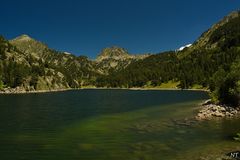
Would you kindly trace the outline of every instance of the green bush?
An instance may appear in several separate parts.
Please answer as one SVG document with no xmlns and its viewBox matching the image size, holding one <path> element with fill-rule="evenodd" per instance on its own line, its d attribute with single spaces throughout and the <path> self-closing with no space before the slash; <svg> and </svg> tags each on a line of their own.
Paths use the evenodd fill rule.
<svg viewBox="0 0 240 160">
<path fill-rule="evenodd" d="M 2 80 L 0 80 L 0 89 L 1 91 L 4 87 L 4 84 Z"/>
<path fill-rule="evenodd" d="M 227 73 L 223 68 L 221 68 L 216 72 L 212 78 L 212 90 L 213 90 L 211 95 L 214 102 L 219 103 L 219 102 L 222 103 L 228 104 L 236 107 L 239 106 L 240 106 L 240 71 L 240 59 L 239 59 L 234 62 Z"/>
</svg>

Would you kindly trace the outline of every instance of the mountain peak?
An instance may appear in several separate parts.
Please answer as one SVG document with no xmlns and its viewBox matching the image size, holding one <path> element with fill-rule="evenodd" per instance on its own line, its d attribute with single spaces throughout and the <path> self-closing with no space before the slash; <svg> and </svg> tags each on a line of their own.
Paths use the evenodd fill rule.
<svg viewBox="0 0 240 160">
<path fill-rule="evenodd" d="M 41 54 L 45 52 L 46 49 L 48 49 L 47 45 L 45 45 L 45 44 L 38 41 L 25 34 L 24 34 L 20 36 L 15 38 L 16 39 L 10 40 L 10 43 L 15 46 L 22 52 L 26 54 L 30 54 L 35 56 L 35 57 L 39 58 Z"/>
<path fill-rule="evenodd" d="M 216 31 L 223 26 L 227 24 L 235 19 L 239 18 L 240 16 L 240 11 L 234 11 L 232 12 L 226 16 L 217 23 L 215 24 L 209 29 L 200 36 L 198 40 L 194 43 L 192 48 L 193 50 L 199 48 L 203 47 L 204 46 L 206 48 L 212 48 L 216 47 L 216 44 L 211 44 L 209 41 L 214 32 Z"/>
<path fill-rule="evenodd" d="M 29 36 L 25 34 L 24 34 L 20 36 L 19 36 L 12 40 L 13 41 L 29 41 L 34 39 Z"/>
<path fill-rule="evenodd" d="M 100 54 L 98 55 L 97 60 L 97 61 L 101 61 L 105 59 L 122 59 L 129 58 L 130 56 L 127 50 L 123 48 L 115 46 L 111 47 L 109 47 L 102 50 Z"/>
<path fill-rule="evenodd" d="M 238 17 L 240 13 L 240 11 L 234 11 L 232 12 L 228 15 L 225 17 L 232 18 L 230 19 Z"/>
</svg>

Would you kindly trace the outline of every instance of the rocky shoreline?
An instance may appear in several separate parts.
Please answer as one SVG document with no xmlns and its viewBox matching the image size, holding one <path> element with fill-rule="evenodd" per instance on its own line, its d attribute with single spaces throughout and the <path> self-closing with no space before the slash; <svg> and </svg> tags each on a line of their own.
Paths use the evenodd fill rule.
<svg viewBox="0 0 240 160">
<path fill-rule="evenodd" d="M 97 89 L 117 90 L 119 89 L 124 90 L 175 90 L 184 90 L 195 91 L 208 92 L 208 90 L 202 89 L 188 89 L 170 88 L 110 88 L 104 87 L 88 86 L 86 87 L 84 86 L 80 88 L 61 88 L 57 89 L 41 90 L 36 90 L 33 88 L 29 88 L 27 89 L 23 87 L 9 88 L 11 87 L 1 89 L 0 92 L 0 94 L 21 94 L 34 93 L 38 93 L 55 92 L 73 90 L 91 89 Z"/>
<path fill-rule="evenodd" d="M 224 105 L 216 104 L 211 103 L 211 100 L 207 100 L 207 101 L 200 105 L 200 109 L 201 108 L 198 112 L 195 118 L 198 120 L 208 120 L 218 118 L 232 118 L 237 116 L 240 115 L 240 107 L 235 108 L 228 106 Z"/>
<path fill-rule="evenodd" d="M 40 93 L 56 92 L 60 92 L 70 90 L 74 90 L 69 88 L 63 89 L 57 89 L 41 90 L 37 90 L 31 89 L 33 90 L 27 90 L 21 87 L 18 87 L 14 88 L 5 88 L 0 90 L 0 94 L 21 94 Z"/>
</svg>

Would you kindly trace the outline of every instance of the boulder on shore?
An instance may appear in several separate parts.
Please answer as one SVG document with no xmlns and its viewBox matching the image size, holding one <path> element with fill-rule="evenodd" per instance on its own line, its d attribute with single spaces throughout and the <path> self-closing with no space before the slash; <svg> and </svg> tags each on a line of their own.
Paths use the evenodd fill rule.
<svg viewBox="0 0 240 160">
<path fill-rule="evenodd" d="M 201 103 L 201 108 L 196 117 L 194 117 L 198 120 L 205 120 L 222 117 L 232 117 L 240 113 L 240 108 L 234 108 L 229 106 L 223 105 L 217 105 L 212 103 L 211 104 L 209 100 L 202 104 Z"/>
</svg>

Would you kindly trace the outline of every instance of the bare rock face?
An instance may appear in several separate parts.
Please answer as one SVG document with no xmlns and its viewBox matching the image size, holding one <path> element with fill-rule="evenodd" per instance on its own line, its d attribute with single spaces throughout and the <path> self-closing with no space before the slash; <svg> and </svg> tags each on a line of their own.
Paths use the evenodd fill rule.
<svg viewBox="0 0 240 160">
<path fill-rule="evenodd" d="M 101 53 L 98 56 L 96 60 L 98 62 L 102 61 L 106 59 L 110 59 L 121 60 L 132 58 L 131 57 L 126 49 L 114 46 L 114 47 L 107 48 L 103 49 Z"/>
<path fill-rule="evenodd" d="M 95 61 L 97 65 L 98 71 L 103 74 L 108 74 L 111 69 L 118 70 L 126 68 L 128 65 L 135 61 L 143 59 L 149 56 L 150 56 L 150 54 L 134 55 L 129 54 L 127 50 L 126 49 L 115 46 L 114 47 L 106 48 L 102 50 Z"/>
</svg>

